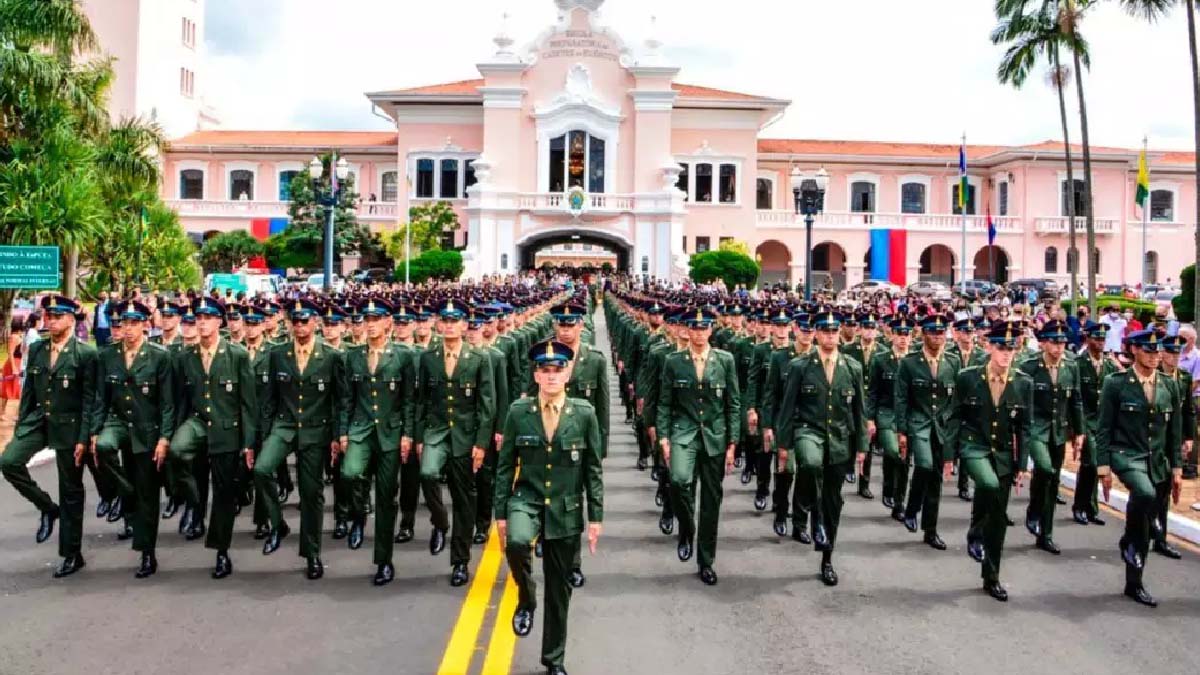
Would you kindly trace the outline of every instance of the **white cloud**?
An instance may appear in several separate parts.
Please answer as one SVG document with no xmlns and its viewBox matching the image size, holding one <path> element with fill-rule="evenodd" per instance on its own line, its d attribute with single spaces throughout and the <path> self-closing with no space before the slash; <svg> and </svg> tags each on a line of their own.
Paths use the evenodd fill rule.
<svg viewBox="0 0 1200 675">
<path fill-rule="evenodd" d="M 607 0 L 602 17 L 637 47 L 650 31 L 650 13 L 657 14 L 657 36 L 682 70 L 679 81 L 791 99 L 793 106 L 765 135 L 775 137 L 865 139 L 954 143 L 965 130 L 971 143 L 1023 143 L 1061 137 L 1056 96 L 1040 71 L 1020 91 L 995 83 L 994 72 L 1002 50 L 987 40 L 995 21 L 989 0 L 861 0 L 834 2 L 763 0 L 713 1 Z M 228 128 L 274 128 L 387 129 L 389 124 L 373 115 L 363 92 L 478 77 L 475 64 L 490 54 L 502 11 L 511 13 L 508 31 L 522 45 L 555 20 L 552 0 L 442 0 L 432 3 L 409 0 L 297 0 L 256 4 L 250 13 L 244 0 L 210 0 L 206 97 L 215 104 Z M 1092 49 L 1092 70 L 1084 74 L 1093 144 L 1134 147 L 1149 133 L 1153 148 L 1192 148 L 1192 102 L 1185 16 L 1180 9 L 1153 27 L 1125 15 L 1111 2 L 1094 9 L 1084 28 Z M 1079 137 L 1074 87 L 1068 99 L 1073 141 Z"/>
</svg>

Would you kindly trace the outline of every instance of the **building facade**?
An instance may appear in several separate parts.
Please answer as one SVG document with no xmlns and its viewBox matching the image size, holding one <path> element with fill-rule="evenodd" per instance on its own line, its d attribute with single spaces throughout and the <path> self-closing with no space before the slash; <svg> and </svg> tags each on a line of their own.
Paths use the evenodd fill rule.
<svg viewBox="0 0 1200 675">
<path fill-rule="evenodd" d="M 1048 141 L 1022 146 L 967 146 L 968 184 L 965 213 L 958 206 L 958 145 L 763 138 L 789 101 L 680 83 L 680 66 L 668 63 L 657 40 L 630 46 L 597 15 L 603 0 L 556 0 L 561 18 L 520 50 L 504 32 L 494 39 L 494 56 L 477 65 L 479 78 L 416 88 L 370 92 L 367 98 L 397 126 L 389 132 L 196 131 L 175 140 L 165 160 L 164 197 L 179 211 L 187 228 L 199 236 L 236 229 L 252 230 L 252 221 L 287 217 L 288 186 L 315 154 L 336 150 L 348 160 L 361 201 L 359 215 L 380 232 L 396 228 L 412 205 L 440 199 L 451 203 L 462 224 L 454 243 L 464 249 L 468 275 L 506 274 L 537 265 L 539 251 L 571 243 L 610 250 L 619 269 L 663 279 L 685 276 L 688 256 L 731 239 L 746 243 L 763 266 L 763 281 L 794 284 L 805 277 L 806 227 L 796 214 L 789 177 L 795 169 L 806 180 L 824 168 L 831 178 L 813 233 L 813 271 L 839 288 L 873 278 L 871 246 L 890 241 L 890 278 L 910 283 L 924 278 L 954 282 L 962 276 L 1002 281 L 1025 277 L 1069 278 L 1067 199 L 1084 213 L 1079 152 L 1074 154 L 1076 185 L 1068 186 L 1062 144 Z M 1092 147 L 1096 248 L 1081 260 L 1081 278 L 1091 264 L 1105 283 L 1138 283 L 1142 268 L 1142 213 L 1134 203 L 1138 152 L 1132 149 Z M 1177 281 L 1193 250 L 1194 159 L 1191 153 L 1151 151 L 1149 157 L 1152 180 L 1146 261 L 1151 282 Z M 1085 251 L 1083 218 L 1076 218 L 1077 250 Z M 994 244 L 988 245 L 988 217 L 995 226 Z"/>
</svg>

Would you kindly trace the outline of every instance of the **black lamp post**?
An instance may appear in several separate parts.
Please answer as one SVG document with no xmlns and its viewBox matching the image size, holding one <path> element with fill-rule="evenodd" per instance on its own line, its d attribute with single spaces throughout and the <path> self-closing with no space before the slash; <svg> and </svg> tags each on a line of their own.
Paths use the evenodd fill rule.
<svg viewBox="0 0 1200 675">
<path fill-rule="evenodd" d="M 323 163 L 319 157 L 314 157 L 309 165 L 309 174 L 316 201 L 325 208 L 327 218 L 324 236 L 324 276 L 323 283 L 324 291 L 329 295 L 333 290 L 334 228 L 335 209 L 341 194 L 343 181 L 349 176 L 349 166 L 344 158 L 338 158 L 336 152 L 331 155 L 331 163 L 336 180 L 331 182 L 329 186 L 324 185 L 321 180 L 324 170 Z"/>
<path fill-rule="evenodd" d="M 823 167 L 818 171 L 813 179 L 804 179 L 798 167 L 794 167 L 790 175 L 790 180 L 795 202 L 795 212 L 798 216 L 803 212 L 806 231 L 806 251 L 804 295 L 806 301 L 811 300 L 812 276 L 812 233 L 815 215 L 822 210 L 824 196 L 828 186 L 829 174 Z"/>
</svg>

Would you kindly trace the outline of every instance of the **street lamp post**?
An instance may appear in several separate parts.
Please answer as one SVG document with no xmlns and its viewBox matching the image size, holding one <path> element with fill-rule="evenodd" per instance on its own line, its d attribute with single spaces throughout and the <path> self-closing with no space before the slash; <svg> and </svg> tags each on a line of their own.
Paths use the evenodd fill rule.
<svg viewBox="0 0 1200 675">
<path fill-rule="evenodd" d="M 818 171 L 813 179 L 804 179 L 798 167 L 794 167 L 789 177 L 795 201 L 795 212 L 798 216 L 803 212 L 806 232 L 806 240 L 805 245 L 806 251 L 804 295 L 806 301 L 811 300 L 812 290 L 812 233 L 814 222 L 814 216 L 823 209 L 823 199 L 828 186 L 829 174 L 823 167 Z"/>
<path fill-rule="evenodd" d="M 316 201 L 325 208 L 327 217 L 324 236 L 324 271 L 323 286 L 326 293 L 333 293 L 334 228 L 335 209 L 342 191 L 340 182 L 347 178 L 349 170 L 346 160 L 337 156 L 335 151 L 331 156 L 331 165 L 334 169 L 329 187 L 324 186 L 321 181 L 324 171 L 324 165 L 319 157 L 314 157 L 309 165 L 309 174 Z"/>
</svg>

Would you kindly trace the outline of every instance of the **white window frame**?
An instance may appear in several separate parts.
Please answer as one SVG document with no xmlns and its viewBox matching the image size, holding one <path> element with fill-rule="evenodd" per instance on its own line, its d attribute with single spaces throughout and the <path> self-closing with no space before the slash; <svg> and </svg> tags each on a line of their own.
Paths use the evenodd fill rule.
<svg viewBox="0 0 1200 675">
<path fill-rule="evenodd" d="M 896 213 L 906 216 L 911 215 L 926 215 L 930 213 L 930 203 L 932 196 L 932 191 L 931 187 L 932 179 L 930 176 L 923 174 L 906 174 L 900 176 L 897 181 L 897 190 Z M 923 209 L 920 213 L 914 214 L 903 213 L 903 187 L 907 184 L 920 184 L 925 187 L 925 191 Z M 878 194 L 878 186 L 876 189 Z M 847 203 L 849 206 L 849 198 Z"/>
<path fill-rule="evenodd" d="M 379 183 L 378 188 L 379 202 L 387 202 L 384 198 L 385 189 L 384 186 L 384 178 L 387 173 L 394 173 L 396 182 L 395 187 L 395 196 L 397 201 L 402 193 L 400 180 L 401 176 L 401 171 L 395 167 L 383 167 L 381 171 L 377 165 L 377 174 Z"/>
<path fill-rule="evenodd" d="M 1150 194 L 1147 198 L 1147 204 L 1146 208 L 1149 209 L 1151 204 L 1150 202 L 1153 192 L 1158 191 L 1167 191 L 1172 193 L 1172 219 L 1168 221 L 1158 221 L 1150 219 L 1151 223 L 1159 222 L 1162 223 L 1168 223 L 1179 222 L 1178 217 L 1180 201 L 1180 192 L 1178 183 L 1168 182 L 1152 182 L 1149 187 Z"/>
<path fill-rule="evenodd" d="M 299 161 L 280 161 L 275 164 L 275 171 L 276 177 L 274 199 L 270 201 L 278 201 L 282 179 L 282 173 L 286 171 L 297 171 L 306 178 L 308 177 L 308 165 Z"/>
<path fill-rule="evenodd" d="M 777 207 L 777 199 L 778 173 L 774 171 L 770 171 L 758 170 L 756 177 L 756 181 L 754 185 L 755 189 L 755 207 L 757 211 L 757 179 L 766 180 L 770 182 L 771 186 L 771 195 L 770 204 L 767 210 L 775 210 Z"/>
<path fill-rule="evenodd" d="M 462 195 L 464 191 L 465 166 L 466 160 L 478 160 L 480 156 L 479 152 L 444 151 L 432 152 L 413 151 L 408 154 L 406 160 L 406 175 L 408 186 L 408 200 L 413 201 L 428 202 L 432 201 L 465 202 L 465 198 L 458 196 L 454 198 L 441 198 L 437 196 L 441 191 L 441 160 L 446 159 L 455 159 L 459 161 L 459 169 L 455 195 Z M 417 160 L 429 159 L 434 161 L 434 181 L 432 197 L 416 197 Z M 397 185 L 397 194 L 400 194 L 401 187 Z"/>
<path fill-rule="evenodd" d="M 182 172 L 186 170 L 200 170 L 203 176 L 202 181 L 202 190 L 200 200 L 187 200 L 190 201 L 203 201 L 208 197 L 207 182 L 209 175 L 209 162 L 200 160 L 182 160 L 175 163 L 175 183 L 176 199 L 183 200 L 181 186 Z"/>
<path fill-rule="evenodd" d="M 1066 219 L 1067 215 L 1063 208 L 1063 188 L 1062 183 L 1067 180 L 1067 173 L 1064 171 L 1059 171 L 1057 175 L 1056 187 L 1057 205 L 1058 216 Z M 1082 169 L 1078 169 L 1074 173 L 1072 177 L 1075 181 L 1085 182 L 1082 176 Z M 1093 202 L 1092 207 L 1094 212 L 1095 207 L 1094 192 L 1093 194 Z M 1078 213 L 1075 217 L 1083 217 Z"/>
<path fill-rule="evenodd" d="M 256 162 L 244 161 L 231 161 L 224 164 L 224 188 L 225 199 L 229 201 L 238 201 L 237 196 L 232 194 L 231 175 L 233 171 L 242 170 L 247 170 L 251 172 L 253 176 L 252 182 L 254 195 L 248 200 L 252 202 L 262 201 L 258 184 L 258 176 L 259 164 Z M 276 190 L 276 198 L 278 193 Z"/>
<path fill-rule="evenodd" d="M 867 172 L 857 172 L 847 176 L 845 190 L 845 208 L 847 213 L 871 213 L 876 214 L 880 212 L 881 184 L 881 175 Z M 874 184 L 875 197 L 874 210 L 867 212 L 857 212 L 852 210 L 852 204 L 853 184 L 857 182 L 866 182 Z"/>
<path fill-rule="evenodd" d="M 975 213 L 970 215 L 981 215 L 980 208 L 983 205 L 982 200 L 983 191 L 981 178 L 978 176 L 967 175 L 968 186 L 974 187 L 976 192 Z M 946 179 L 947 190 L 946 195 L 946 214 L 953 214 L 953 210 L 955 205 L 953 193 L 954 187 L 960 184 L 961 178 L 956 175 Z"/>
<path fill-rule="evenodd" d="M 688 164 L 688 205 L 711 206 L 729 208 L 741 207 L 743 203 L 744 191 L 742 183 L 745 158 L 741 156 L 727 155 L 689 154 L 691 155 L 675 155 L 673 159 L 676 164 Z M 714 199 L 709 202 L 699 202 L 696 198 L 696 168 L 697 164 L 710 164 L 713 168 L 712 178 Z M 735 166 L 735 202 L 721 203 L 719 197 L 720 164 L 731 164 Z"/>
</svg>

